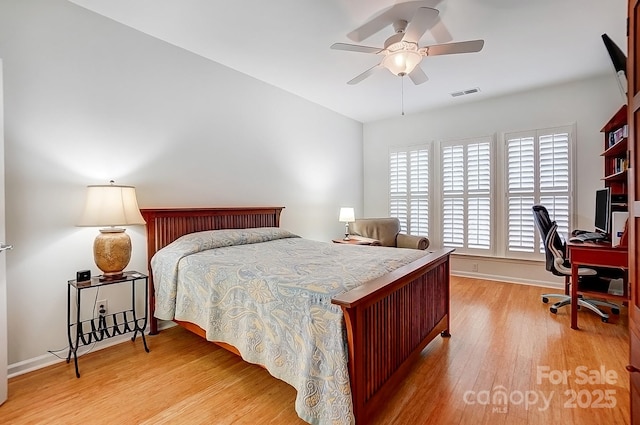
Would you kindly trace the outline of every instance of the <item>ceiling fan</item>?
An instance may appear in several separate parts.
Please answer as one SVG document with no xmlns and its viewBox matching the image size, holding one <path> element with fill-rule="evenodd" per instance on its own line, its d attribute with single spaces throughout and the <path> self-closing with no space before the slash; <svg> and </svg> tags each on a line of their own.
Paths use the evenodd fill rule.
<svg viewBox="0 0 640 425">
<path fill-rule="evenodd" d="M 416 86 L 429 80 L 427 76 L 419 65 L 423 57 L 431 56 L 478 52 L 484 47 L 484 40 L 474 40 L 432 45 L 421 47 L 417 44 L 426 31 L 432 27 L 438 18 L 439 11 L 429 7 L 418 7 L 410 21 L 403 19 L 397 19 L 392 23 L 395 33 L 385 41 L 383 48 L 341 43 L 334 43 L 331 48 L 337 50 L 350 51 L 382 55 L 382 61 L 346 83 L 352 85 L 357 84 L 381 68 L 386 68 L 395 75 L 403 77 L 407 74 Z"/>
</svg>

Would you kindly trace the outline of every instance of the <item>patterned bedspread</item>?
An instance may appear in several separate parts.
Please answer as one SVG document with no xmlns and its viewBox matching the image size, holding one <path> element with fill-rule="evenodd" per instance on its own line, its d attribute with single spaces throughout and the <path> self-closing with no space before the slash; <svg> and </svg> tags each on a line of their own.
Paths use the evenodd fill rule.
<svg viewBox="0 0 640 425">
<path fill-rule="evenodd" d="M 204 329 L 208 340 L 225 342 L 236 347 L 246 361 L 262 365 L 274 376 L 292 385 L 297 391 L 295 409 L 301 418 L 312 424 L 349 424 L 354 423 L 347 362 L 348 356 L 343 316 L 340 307 L 331 304 L 331 298 L 424 256 L 426 251 L 336 244 L 306 240 L 280 228 L 261 228 L 208 231 L 186 235 L 156 253 L 151 262 L 156 293 L 156 318 L 167 320 L 177 319 L 194 323 Z"/>
</svg>

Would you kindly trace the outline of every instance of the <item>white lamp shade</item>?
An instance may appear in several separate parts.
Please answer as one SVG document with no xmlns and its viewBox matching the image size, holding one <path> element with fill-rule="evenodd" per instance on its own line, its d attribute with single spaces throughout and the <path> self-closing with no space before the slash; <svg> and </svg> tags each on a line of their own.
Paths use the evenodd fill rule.
<svg viewBox="0 0 640 425">
<path fill-rule="evenodd" d="M 118 226 L 146 224 L 140 212 L 138 205 L 134 186 L 105 185 L 92 185 L 87 187 L 86 203 L 83 213 L 76 226 L 94 227 L 107 226 Z"/>
<path fill-rule="evenodd" d="M 349 222 L 353 222 L 355 221 L 355 217 L 354 208 L 348 207 L 342 207 L 340 210 L 339 217 L 339 221 L 342 222 L 348 223 Z"/>
</svg>

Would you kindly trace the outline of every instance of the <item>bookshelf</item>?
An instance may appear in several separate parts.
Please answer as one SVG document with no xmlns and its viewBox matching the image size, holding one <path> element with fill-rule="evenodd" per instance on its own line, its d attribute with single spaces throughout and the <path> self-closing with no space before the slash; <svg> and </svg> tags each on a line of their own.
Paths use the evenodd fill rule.
<svg viewBox="0 0 640 425">
<path fill-rule="evenodd" d="M 623 105 L 615 114 L 604 126 L 601 131 L 604 133 L 604 150 L 601 154 L 604 159 L 604 175 L 603 180 L 606 187 L 610 187 L 612 195 L 627 195 L 627 170 L 629 161 L 628 156 L 628 134 L 627 111 L 627 105 Z"/>
</svg>

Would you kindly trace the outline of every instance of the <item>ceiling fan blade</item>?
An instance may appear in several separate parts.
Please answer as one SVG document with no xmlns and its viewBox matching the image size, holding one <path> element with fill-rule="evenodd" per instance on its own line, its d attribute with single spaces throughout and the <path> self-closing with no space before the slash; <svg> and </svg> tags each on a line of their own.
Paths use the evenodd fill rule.
<svg viewBox="0 0 640 425">
<path fill-rule="evenodd" d="M 411 21 L 417 10 L 422 7 L 436 7 L 441 0 L 421 0 L 419 1 L 408 1 L 393 5 L 380 11 L 370 20 L 346 35 L 352 41 L 360 42 L 373 35 L 398 20 Z"/>
<path fill-rule="evenodd" d="M 419 85 L 429 80 L 427 76 L 419 65 L 417 66 L 416 66 L 412 72 L 408 74 L 410 78 L 415 85 Z"/>
<path fill-rule="evenodd" d="M 380 48 L 365 46 L 342 43 L 335 43 L 329 47 L 331 47 L 331 49 L 349 51 L 365 53 L 371 53 L 375 54 L 379 53 L 382 49 Z"/>
<path fill-rule="evenodd" d="M 434 39 L 437 44 L 441 44 L 450 42 L 454 39 L 444 24 L 441 19 L 438 18 L 433 26 L 429 30 Z"/>
<path fill-rule="evenodd" d="M 368 77 L 374 73 L 377 69 L 382 67 L 382 65 L 381 64 L 377 64 L 355 77 L 351 80 L 347 82 L 347 84 L 352 85 L 354 85 L 360 82 Z"/>
<path fill-rule="evenodd" d="M 414 42 L 417 43 L 427 30 L 433 26 L 438 18 L 439 11 L 435 9 L 427 7 L 422 7 L 418 9 L 409 23 L 402 41 Z"/>
<path fill-rule="evenodd" d="M 368 38 L 374 34 L 381 30 L 385 27 L 391 24 L 392 20 L 384 14 L 382 14 L 373 19 L 347 34 L 347 37 L 353 41 L 360 42 Z"/>
<path fill-rule="evenodd" d="M 432 56 L 453 54 L 479 52 L 484 47 L 484 40 L 473 40 L 471 41 L 458 42 L 425 46 L 425 56 Z"/>
</svg>

